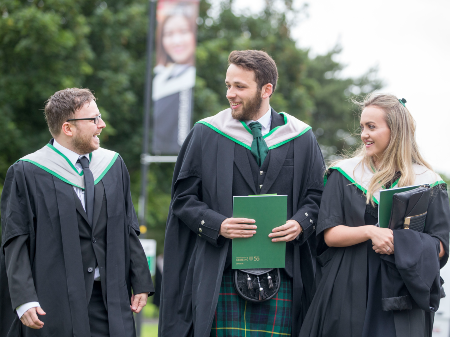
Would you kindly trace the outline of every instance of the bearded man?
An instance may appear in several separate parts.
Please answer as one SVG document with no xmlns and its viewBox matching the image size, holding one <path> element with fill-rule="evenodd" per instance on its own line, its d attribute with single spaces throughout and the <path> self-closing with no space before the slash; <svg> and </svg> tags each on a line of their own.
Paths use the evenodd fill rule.
<svg viewBox="0 0 450 338">
<path fill-rule="evenodd" d="M 99 147 L 99 136 L 105 126 L 93 95 L 88 89 L 71 88 L 59 91 L 50 97 L 45 106 L 45 117 L 53 139 L 41 149 L 22 158 L 10 167 L 7 173 L 1 198 L 2 238 L 0 257 L 0 336 L 136 336 L 132 312 L 138 313 L 146 303 L 148 297 L 154 290 L 145 254 L 138 238 L 139 226 L 131 199 L 129 174 L 122 159 L 117 153 Z"/>
<path fill-rule="evenodd" d="M 276 87 L 278 74 L 274 60 L 266 52 L 251 50 L 231 52 L 225 81 L 230 108 L 196 123 L 183 145 L 176 164 L 173 178 L 172 199 L 166 231 L 159 329 L 159 336 L 204 336 L 297 335 L 314 293 L 315 253 L 315 228 L 323 186 L 324 163 L 320 149 L 310 127 L 287 113 L 277 113 L 270 107 L 269 100 Z M 272 194 L 287 195 L 287 223 L 274 228 L 270 236 L 274 242 L 286 241 L 285 268 L 280 271 L 280 289 L 276 296 L 264 302 L 251 303 L 238 296 L 233 285 L 233 271 L 231 267 L 231 241 L 235 238 L 249 238 L 258 231 L 252 219 L 232 218 L 233 196 L 244 196 L 258 194 Z"/>
</svg>

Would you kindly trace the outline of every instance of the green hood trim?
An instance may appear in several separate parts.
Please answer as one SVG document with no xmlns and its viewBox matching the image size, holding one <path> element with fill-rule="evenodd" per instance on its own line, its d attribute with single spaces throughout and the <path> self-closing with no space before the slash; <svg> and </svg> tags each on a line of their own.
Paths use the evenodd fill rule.
<svg viewBox="0 0 450 338">
<path fill-rule="evenodd" d="M 71 182 L 55 172 L 49 169 L 38 163 L 28 159 L 20 159 L 16 162 L 22 161 L 31 163 L 49 173 L 56 177 L 62 181 L 66 183 L 82 189 L 84 190 L 84 187 L 79 186 L 74 183 Z"/>
<path fill-rule="evenodd" d="M 280 126 L 276 127 L 270 131 L 265 135 L 263 137 L 264 139 L 268 137 L 272 134 L 278 129 L 283 126 Z M 248 126 L 244 121 L 240 121 L 241 123 L 247 131 L 251 134 L 252 134 L 251 130 Z M 287 118 L 285 113 L 281 112 L 279 114 L 283 116 L 284 120 L 284 123 L 286 126 L 287 122 Z M 311 129 L 310 127 L 308 130 Z"/>
<path fill-rule="evenodd" d="M 205 121 L 199 121 L 196 123 L 202 124 L 210 128 L 216 132 L 227 138 L 240 145 L 250 150 L 251 150 L 251 146 L 246 145 L 245 143 L 241 142 L 238 140 L 229 135 L 228 135 L 212 125 Z"/>
<path fill-rule="evenodd" d="M 329 170 L 336 170 L 342 174 L 345 177 L 354 185 L 359 189 L 366 195 L 367 195 L 367 189 L 363 187 L 363 186 L 359 184 L 342 169 L 343 168 L 337 167 L 330 167 Z M 372 197 L 373 201 L 377 204 L 379 204 L 378 200 L 373 196 Z M 324 185 L 325 185 L 327 180 L 327 176 L 329 176 L 329 174 L 326 174 L 324 178 Z M 398 180 L 394 183 L 393 187 L 395 186 L 398 181 Z"/>
<path fill-rule="evenodd" d="M 442 180 L 437 180 L 439 181 L 434 182 L 436 183 L 430 184 L 431 189 L 432 188 L 435 186 L 442 184 L 446 187 L 447 190 L 448 186 L 447 188 L 447 184 L 446 182 Z"/>
<path fill-rule="evenodd" d="M 108 165 L 102 173 L 95 179 L 94 184 L 95 185 L 101 181 L 101 180 L 106 174 L 113 165 L 118 157 L 120 155 L 117 153 L 115 153 L 112 159 Z"/>
<path fill-rule="evenodd" d="M 329 168 L 329 170 L 324 177 L 324 185 L 326 184 L 328 177 L 331 173 L 331 171 L 335 170 L 339 172 L 366 195 L 367 193 L 367 187 L 373 175 L 372 170 L 364 169 L 361 163 L 362 158 L 357 157 L 344 160 L 334 166 Z M 416 177 L 414 185 L 428 184 L 432 187 L 442 184 L 446 184 L 440 177 L 440 176 L 427 168 L 414 163 L 413 167 Z M 376 191 L 372 197 L 372 200 L 379 205 L 379 191 Z M 399 179 L 393 183 L 392 188 L 396 187 L 399 181 Z M 356 177 L 360 177 L 360 179 L 354 178 Z M 356 171 L 358 172 L 355 176 Z"/>
<path fill-rule="evenodd" d="M 53 144 L 48 143 L 46 146 L 53 150 L 65 159 L 67 162 L 72 168 L 75 172 L 77 174 L 80 176 L 83 176 L 84 172 L 83 171 L 79 172 L 78 171 L 70 160 L 61 152 L 52 145 Z M 89 159 L 91 162 L 92 158 L 92 151 L 89 155 Z M 28 162 L 32 163 L 31 161 Z"/>
<path fill-rule="evenodd" d="M 242 146 L 247 149 L 251 150 L 251 145 L 253 138 L 250 128 L 244 122 L 233 119 L 231 115 L 231 109 L 227 109 L 214 116 L 198 121 L 197 123 L 205 125 L 221 135 Z M 311 129 L 311 127 L 287 113 L 278 113 L 284 117 L 285 124 L 272 129 L 270 132 L 263 136 L 268 146 L 269 150 L 274 149 L 301 136 Z"/>
<path fill-rule="evenodd" d="M 56 177 L 66 183 L 79 188 L 84 189 L 84 175 L 83 170 L 80 174 L 75 167 L 66 156 L 59 151 L 51 144 L 48 144 L 37 151 L 18 160 L 20 161 L 29 162 Z M 90 168 L 94 177 L 94 184 L 97 184 L 106 174 L 118 158 L 119 154 L 102 148 L 100 148 L 89 154 L 90 160 Z"/>
<path fill-rule="evenodd" d="M 297 135 L 292 137 L 293 138 L 286 139 L 286 140 L 276 144 L 269 147 L 269 150 L 274 149 L 287 143 L 301 136 L 305 133 L 311 129 L 313 129 L 309 126 L 306 128 L 301 132 Z M 280 126 L 275 128 L 271 131 L 275 131 L 275 129 L 282 127 Z"/>
</svg>

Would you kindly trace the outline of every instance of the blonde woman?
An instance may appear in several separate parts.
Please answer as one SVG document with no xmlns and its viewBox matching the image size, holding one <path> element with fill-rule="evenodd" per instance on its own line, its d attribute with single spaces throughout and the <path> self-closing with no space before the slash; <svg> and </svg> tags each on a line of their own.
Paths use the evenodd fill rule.
<svg viewBox="0 0 450 338">
<path fill-rule="evenodd" d="M 415 123 L 403 100 L 399 100 L 393 95 L 371 94 L 360 105 L 362 109 L 360 122 L 362 146 L 355 156 L 332 165 L 326 175 L 326 184 L 322 199 L 317 228 L 318 252 L 317 290 L 301 331 L 301 336 L 431 336 L 434 314 L 439 305 L 440 293 L 440 283 L 439 269 L 447 263 L 450 225 L 450 212 L 446 185 L 420 154 L 415 139 Z M 430 184 L 432 190 L 424 232 L 420 233 L 412 230 L 392 230 L 375 226 L 378 221 L 378 202 L 380 189 L 407 186 L 417 184 Z"/>
</svg>

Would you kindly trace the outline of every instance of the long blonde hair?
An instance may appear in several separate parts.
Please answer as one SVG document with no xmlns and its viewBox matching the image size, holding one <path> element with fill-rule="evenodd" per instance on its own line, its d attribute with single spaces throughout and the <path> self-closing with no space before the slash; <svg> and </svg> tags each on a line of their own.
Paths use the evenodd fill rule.
<svg viewBox="0 0 450 338">
<path fill-rule="evenodd" d="M 415 121 L 407 108 L 400 102 L 396 96 L 388 94 L 379 94 L 371 93 L 362 102 L 352 101 L 361 107 L 361 112 L 365 107 L 374 106 L 380 108 L 385 112 L 385 119 L 391 132 L 389 145 L 384 152 L 379 163 L 379 170 L 375 169 L 373 158 L 366 155 L 366 149 L 364 143 L 352 156 L 364 157 L 360 163 L 368 168 L 375 171 L 367 189 L 366 200 L 367 205 L 371 201 L 374 193 L 393 180 L 397 171 L 402 172 L 397 187 L 406 186 L 414 184 L 415 178 L 415 173 L 413 169 L 413 164 L 418 164 L 426 167 L 432 171 L 432 168 L 423 158 L 420 153 L 415 138 Z"/>
</svg>

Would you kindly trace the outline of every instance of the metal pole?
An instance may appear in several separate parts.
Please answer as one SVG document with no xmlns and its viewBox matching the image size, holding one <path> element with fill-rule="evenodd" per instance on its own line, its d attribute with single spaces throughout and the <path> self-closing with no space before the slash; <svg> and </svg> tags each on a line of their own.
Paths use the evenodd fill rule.
<svg viewBox="0 0 450 338">
<path fill-rule="evenodd" d="M 141 157 L 149 156 L 149 135 L 152 99 L 152 79 L 153 57 L 154 34 L 155 6 L 156 0 L 149 0 L 149 24 L 147 40 L 147 56 L 146 77 L 146 81 L 144 97 L 144 127 L 143 144 Z M 139 220 L 141 225 L 145 225 L 145 210 L 147 175 L 148 167 L 149 163 L 141 162 L 141 192 L 139 202 Z"/>
<path fill-rule="evenodd" d="M 142 155 L 143 156 L 149 155 L 149 135 L 152 98 L 153 58 L 154 36 L 155 35 L 154 30 L 156 16 L 155 13 L 155 6 L 156 0 L 149 0 L 149 21 L 147 41 L 147 53 L 146 76 L 146 80 L 144 98 L 144 129 Z M 149 163 L 141 163 L 141 191 L 139 199 L 139 217 L 140 225 L 145 225 L 146 203 L 146 198 L 147 176 Z M 136 314 L 136 333 L 139 338 L 141 335 L 142 313 Z"/>
</svg>

